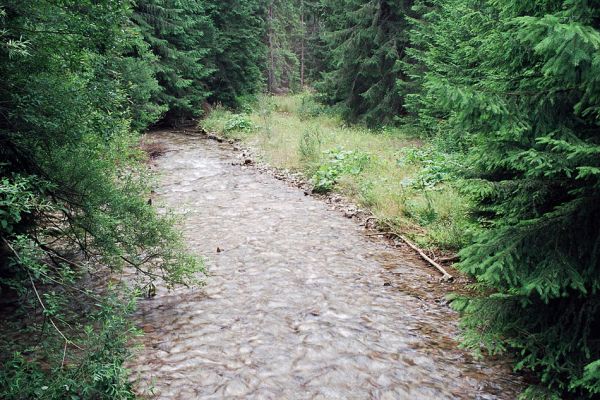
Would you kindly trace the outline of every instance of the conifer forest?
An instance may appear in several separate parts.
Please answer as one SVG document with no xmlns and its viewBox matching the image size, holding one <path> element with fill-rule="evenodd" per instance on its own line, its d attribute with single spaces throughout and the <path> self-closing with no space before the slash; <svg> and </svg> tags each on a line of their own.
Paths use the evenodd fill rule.
<svg viewBox="0 0 600 400">
<path fill-rule="evenodd" d="M 0 399 L 506 399 L 600 399 L 600 2 L 593 0 L 0 0 Z"/>
</svg>

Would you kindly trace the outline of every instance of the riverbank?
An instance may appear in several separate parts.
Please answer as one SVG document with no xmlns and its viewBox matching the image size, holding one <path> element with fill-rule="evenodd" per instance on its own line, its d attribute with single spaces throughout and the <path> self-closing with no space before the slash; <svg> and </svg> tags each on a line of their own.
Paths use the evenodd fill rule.
<svg viewBox="0 0 600 400">
<path fill-rule="evenodd" d="M 469 228 L 472 222 L 469 213 L 470 205 L 466 198 L 459 193 L 449 167 L 457 161 L 451 155 L 443 152 L 430 140 L 424 139 L 407 130 L 391 128 L 376 131 L 357 126 L 348 126 L 330 109 L 315 102 L 309 94 L 262 98 L 244 113 L 234 113 L 218 106 L 201 123 L 202 128 L 226 138 L 239 140 L 257 152 L 262 161 L 276 168 L 301 173 L 312 182 L 315 191 L 339 193 L 372 213 L 380 225 L 384 225 L 403 233 L 423 248 L 440 253 L 453 253 L 469 242 Z"/>
</svg>

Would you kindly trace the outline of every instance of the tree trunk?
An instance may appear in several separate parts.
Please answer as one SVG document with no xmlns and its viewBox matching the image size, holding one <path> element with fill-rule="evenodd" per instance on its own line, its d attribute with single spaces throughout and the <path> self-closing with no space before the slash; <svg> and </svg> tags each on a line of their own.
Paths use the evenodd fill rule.
<svg viewBox="0 0 600 400">
<path fill-rule="evenodd" d="M 304 0 L 302 0 L 301 3 L 301 12 L 300 10 L 301 18 L 301 64 L 300 77 L 301 89 L 304 89 L 305 81 L 305 41 L 306 31 L 305 27 L 304 4 Z"/>
<path fill-rule="evenodd" d="M 268 17 L 269 27 L 268 34 L 269 54 L 270 62 L 268 70 L 268 92 L 272 93 L 274 89 L 274 60 L 273 37 L 273 1 L 271 1 L 269 7 L 268 13 Z"/>
</svg>

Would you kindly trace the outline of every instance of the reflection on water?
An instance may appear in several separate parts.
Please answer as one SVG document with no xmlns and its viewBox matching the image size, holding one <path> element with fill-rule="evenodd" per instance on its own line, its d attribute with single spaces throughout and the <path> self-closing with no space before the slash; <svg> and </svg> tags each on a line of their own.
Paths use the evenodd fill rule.
<svg viewBox="0 0 600 400">
<path fill-rule="evenodd" d="M 185 214 L 183 229 L 191 250 L 206 256 L 210 274 L 206 287 L 198 289 L 178 289 L 172 292 L 159 288 L 155 299 L 142 301 L 138 315 L 139 324 L 146 333 L 142 341 L 145 346 L 130 363 L 140 393 L 152 393 L 163 399 L 209 399 L 232 398 L 283 399 L 514 399 L 519 388 L 518 380 L 507 368 L 492 361 L 476 362 L 456 345 L 456 314 L 434 301 L 436 283 L 430 271 L 383 244 L 369 241 L 355 223 L 327 209 L 326 204 L 253 169 L 231 164 L 236 156 L 225 146 L 199 138 L 164 132 L 154 136 L 173 150 L 157 161 L 162 180 L 156 195 L 167 205 Z"/>
</svg>

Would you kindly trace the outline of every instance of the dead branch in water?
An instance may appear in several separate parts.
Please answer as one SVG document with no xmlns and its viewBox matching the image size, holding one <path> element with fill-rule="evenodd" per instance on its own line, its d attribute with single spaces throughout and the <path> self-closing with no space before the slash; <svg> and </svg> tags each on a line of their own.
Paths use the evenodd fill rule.
<svg viewBox="0 0 600 400">
<path fill-rule="evenodd" d="M 426 254 L 418 247 L 407 239 L 402 235 L 396 232 L 392 225 L 385 221 L 381 221 L 389 228 L 392 233 L 406 244 L 415 251 L 426 261 L 438 270 L 443 275 L 441 280 L 449 282 L 454 281 L 454 277 L 450 274 L 439 264 L 432 259 Z"/>
<path fill-rule="evenodd" d="M 149 142 L 143 141 L 140 145 L 141 150 L 145 152 L 150 160 L 156 159 L 165 154 L 168 150 L 167 146 L 163 143 L 159 142 Z"/>
<path fill-rule="evenodd" d="M 450 282 L 454 280 L 454 277 L 450 274 L 440 265 L 428 256 L 419 248 L 401 235 L 397 235 L 399 239 L 400 239 L 406 244 L 418 253 L 422 258 L 428 262 L 437 269 L 437 270 L 443 274 L 442 280 Z"/>
</svg>

